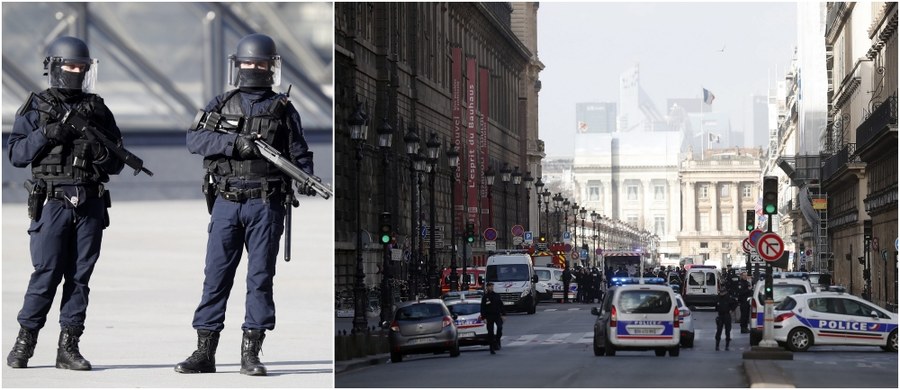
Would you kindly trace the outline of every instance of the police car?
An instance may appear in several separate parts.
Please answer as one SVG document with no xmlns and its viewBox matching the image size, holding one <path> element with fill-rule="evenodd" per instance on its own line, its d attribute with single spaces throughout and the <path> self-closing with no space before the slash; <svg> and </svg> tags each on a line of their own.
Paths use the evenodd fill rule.
<svg viewBox="0 0 900 390">
<path fill-rule="evenodd" d="M 878 346 L 886 351 L 897 352 L 897 331 L 898 323 L 897 314 L 891 313 L 861 298 L 841 292 L 817 292 L 791 295 L 775 308 L 777 314 L 774 320 L 774 338 L 780 344 L 793 351 L 804 352 L 814 345 L 863 345 Z"/>
<path fill-rule="evenodd" d="M 753 295 L 750 300 L 750 332 L 749 339 L 751 347 L 759 344 L 763 337 L 764 319 L 765 309 L 764 311 L 765 295 L 764 288 L 765 284 L 764 280 L 760 280 L 755 286 Z M 787 296 L 795 294 L 809 293 L 813 292 L 813 288 L 807 280 L 799 278 L 789 278 L 777 273 L 773 275 L 773 302 L 776 306 L 782 302 Z"/>
<path fill-rule="evenodd" d="M 462 345 L 488 345 L 489 343 L 486 323 L 480 312 L 480 298 L 475 299 L 474 297 L 471 299 L 462 299 L 445 301 L 447 307 L 451 313 L 456 315 L 454 320 L 457 327 L 459 344 Z"/>
<path fill-rule="evenodd" d="M 593 333 L 593 349 L 595 356 L 614 356 L 617 350 L 654 350 L 657 356 L 664 356 L 667 350 L 670 356 L 677 357 L 680 352 L 680 325 L 679 310 L 674 291 L 668 286 L 657 284 L 625 284 L 613 287 L 608 291 L 601 307 L 591 308 L 591 313 L 597 316 Z"/>
</svg>

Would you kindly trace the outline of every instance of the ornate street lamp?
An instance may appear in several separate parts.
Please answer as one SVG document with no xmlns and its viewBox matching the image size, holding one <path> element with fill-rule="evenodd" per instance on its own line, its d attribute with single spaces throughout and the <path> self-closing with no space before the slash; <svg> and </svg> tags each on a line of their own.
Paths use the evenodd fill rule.
<svg viewBox="0 0 900 390">
<path fill-rule="evenodd" d="M 522 180 L 523 180 L 525 186 L 526 200 L 526 217 L 524 220 L 524 227 L 529 231 L 533 230 L 530 224 L 530 193 L 532 185 L 533 185 L 534 179 L 531 175 L 530 171 L 526 171 L 525 175 Z"/>
<path fill-rule="evenodd" d="M 549 189 L 545 189 L 540 195 L 543 200 L 544 206 L 546 226 L 547 227 L 546 231 L 542 235 L 549 240 L 551 235 L 550 226 L 549 208 L 551 197 L 550 199 L 551 194 Z"/>
<path fill-rule="evenodd" d="M 368 325 L 366 317 L 367 296 L 364 282 L 365 276 L 363 268 L 362 241 L 361 229 L 360 176 L 362 176 L 362 168 L 363 150 L 367 139 L 368 127 L 368 116 L 364 107 L 363 103 L 357 103 L 356 109 L 347 120 L 347 124 L 350 131 L 350 138 L 356 145 L 356 193 L 356 250 L 357 254 L 354 290 L 354 317 L 352 323 L 354 333 L 366 332 Z"/>
<path fill-rule="evenodd" d="M 430 212 L 430 240 L 428 269 L 430 296 L 434 298 L 440 297 L 440 288 L 438 282 L 438 265 L 436 253 L 436 244 L 435 235 L 436 221 L 435 188 L 435 179 L 437 171 L 437 165 L 441 144 L 436 133 L 432 132 L 426 144 L 428 155 L 429 184 Z"/>
<path fill-rule="evenodd" d="M 592 256 L 592 262 L 594 266 L 597 266 L 597 252 L 598 246 L 597 242 L 599 238 L 599 232 L 597 224 L 599 218 L 599 214 L 597 214 L 595 210 L 592 210 L 590 216 L 592 223 L 592 231 L 593 229 L 592 241 L 594 250 Z M 605 270 L 600 270 L 603 271 L 605 274 Z"/>
<path fill-rule="evenodd" d="M 538 206 L 537 214 L 538 220 L 538 228 L 539 236 L 543 236 L 544 234 L 543 228 L 541 222 L 541 208 L 543 197 L 542 191 L 544 186 L 544 184 L 541 179 L 539 176 L 534 184 Z"/>
<path fill-rule="evenodd" d="M 416 231 L 420 236 L 416 268 L 416 284 L 417 298 L 420 294 L 425 296 L 428 288 L 424 285 L 427 278 L 425 267 L 425 262 L 423 258 L 425 252 L 424 247 L 424 240 L 425 226 L 423 220 L 424 216 L 422 212 L 422 188 L 426 171 L 426 165 L 427 157 L 424 151 L 420 149 L 415 159 L 415 167 L 417 174 L 417 208 L 416 212 L 417 218 L 417 227 Z"/>
<path fill-rule="evenodd" d="M 456 145 L 452 145 L 446 154 L 448 158 L 448 164 L 451 169 L 450 181 L 451 207 L 451 261 L 450 266 L 451 270 L 450 277 L 450 291 L 458 291 L 459 288 L 457 270 L 457 254 L 456 221 L 455 193 L 456 179 L 456 174 L 459 163 L 459 152 Z M 462 261 L 465 263 L 465 256 Z M 463 278 L 465 279 L 465 272 Z"/>
<path fill-rule="evenodd" d="M 582 245 L 582 249 L 584 250 L 586 258 L 584 262 L 590 267 L 590 263 L 589 261 L 590 255 L 587 251 L 587 245 L 586 240 L 584 236 L 585 224 L 585 220 L 587 217 L 587 210 L 583 207 L 579 209 L 579 214 L 582 221 L 581 227 Z"/>
<path fill-rule="evenodd" d="M 488 190 L 487 192 L 489 209 L 488 210 L 489 213 L 488 218 L 490 226 L 488 227 L 494 227 L 493 214 L 492 190 L 496 177 L 496 175 L 490 165 L 483 173 Z"/>
<path fill-rule="evenodd" d="M 512 173 L 512 179 L 514 187 L 515 195 L 515 206 L 514 225 L 518 225 L 522 223 L 519 217 L 519 187 L 521 183 L 522 179 L 522 175 L 519 171 L 519 167 L 516 165 Z"/>
<path fill-rule="evenodd" d="M 508 239 L 510 232 L 508 214 L 508 184 L 511 178 L 511 171 L 507 163 L 506 162 L 501 170 L 501 179 L 503 183 L 503 229 L 502 236 L 505 248 L 512 248 Z"/>
<path fill-rule="evenodd" d="M 409 285 L 414 296 L 418 294 L 417 285 L 417 275 L 415 271 L 418 265 L 416 239 L 419 234 L 417 227 L 416 208 L 417 195 L 416 188 L 417 177 L 416 170 L 416 161 L 419 151 L 420 139 L 414 126 L 410 125 L 407 133 L 404 137 L 404 142 L 406 145 L 406 153 L 409 158 L 410 186 L 410 253 L 407 274 Z"/>
<path fill-rule="evenodd" d="M 381 311 L 380 318 L 381 322 L 389 321 L 393 311 L 393 297 L 390 280 L 392 276 L 390 250 L 390 242 L 383 242 L 383 250 L 381 288 Z M 382 164 L 382 168 L 384 173 L 383 188 L 383 213 L 390 215 L 388 197 L 389 186 L 388 181 L 390 154 L 392 143 L 393 130 L 386 116 L 377 130 L 378 136 L 378 143 L 383 155 Z"/>
</svg>

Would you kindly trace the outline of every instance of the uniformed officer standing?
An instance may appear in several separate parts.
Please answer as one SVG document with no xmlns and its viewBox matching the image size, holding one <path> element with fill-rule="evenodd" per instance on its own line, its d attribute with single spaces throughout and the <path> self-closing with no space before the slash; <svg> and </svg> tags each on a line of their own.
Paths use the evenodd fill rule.
<svg viewBox="0 0 900 390">
<path fill-rule="evenodd" d="M 6 363 L 13 368 L 25 368 L 34 351 L 39 330 L 44 326 L 58 286 L 63 279 L 59 321 L 61 327 L 56 362 L 57 369 L 90 370 L 92 366 L 80 353 L 78 344 L 84 330 L 89 291 L 88 284 L 100 252 L 103 231 L 109 224 L 107 209 L 110 198 L 102 183 L 109 182 L 109 175 L 118 174 L 125 166 L 97 138 L 91 139 L 67 122 L 61 122 L 70 111 L 95 125 L 101 135 L 121 147 L 122 139 L 113 115 L 99 96 L 91 93 L 97 72 L 97 60 L 90 57 L 89 49 L 82 40 L 72 37 L 59 37 L 49 44 L 44 64 L 50 88 L 32 95 L 18 111 L 8 140 L 9 158 L 14 167 L 31 166 L 32 179 L 27 181 L 29 212 L 32 221 L 29 228 L 31 256 L 34 269 L 27 288 L 23 305 L 17 318 L 21 328 Z"/>
<path fill-rule="evenodd" d="M 749 326 L 750 304 L 749 299 L 752 295 L 752 287 L 749 276 L 745 271 L 740 276 L 738 291 L 738 295 L 740 310 L 740 319 L 741 333 L 750 333 Z"/>
<path fill-rule="evenodd" d="M 222 125 L 233 131 L 227 132 L 205 126 L 188 130 L 187 145 L 190 152 L 202 156 L 216 195 L 211 211 L 202 298 L 194 314 L 193 327 L 198 332 L 198 347 L 188 359 L 175 365 L 175 371 L 182 373 L 215 373 L 215 354 L 225 317 L 226 305 L 244 245 L 249 253 L 246 293 L 246 303 L 241 350 L 241 373 L 248 375 L 266 375 L 266 368 L 257 358 L 267 331 L 275 328 L 275 307 L 273 297 L 273 281 L 279 241 L 284 230 L 285 198 L 291 190 L 291 180 L 273 165 L 262 158 L 254 141 L 258 139 L 267 142 L 307 173 L 313 174 L 313 159 L 303 135 L 299 114 L 283 94 L 277 94 L 271 89 L 280 83 L 281 57 L 277 54 L 275 42 L 268 35 L 252 34 L 240 39 L 235 53 L 229 57 L 229 81 L 237 88 L 216 97 L 203 110 L 223 119 Z"/>
</svg>

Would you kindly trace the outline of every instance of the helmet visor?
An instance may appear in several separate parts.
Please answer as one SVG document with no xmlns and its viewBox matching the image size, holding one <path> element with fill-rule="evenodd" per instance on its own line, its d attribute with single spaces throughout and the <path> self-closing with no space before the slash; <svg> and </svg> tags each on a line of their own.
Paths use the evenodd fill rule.
<svg viewBox="0 0 900 390">
<path fill-rule="evenodd" d="M 92 58 L 86 58 L 66 59 L 59 57 L 51 57 L 46 59 L 46 65 L 48 80 L 48 85 L 51 87 L 69 89 L 80 89 L 84 92 L 89 93 L 94 90 L 97 77 L 99 60 Z"/>
<path fill-rule="evenodd" d="M 280 55 L 275 55 L 267 58 L 247 57 L 238 57 L 233 55 L 229 56 L 228 77 L 228 84 L 235 87 L 270 87 L 279 86 L 281 81 L 281 72 L 282 64 Z"/>
</svg>

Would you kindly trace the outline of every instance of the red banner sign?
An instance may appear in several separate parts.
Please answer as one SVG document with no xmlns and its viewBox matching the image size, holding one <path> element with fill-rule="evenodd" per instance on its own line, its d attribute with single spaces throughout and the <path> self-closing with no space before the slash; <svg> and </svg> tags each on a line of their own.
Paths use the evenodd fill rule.
<svg viewBox="0 0 900 390">
<path fill-rule="evenodd" d="M 463 154 L 465 150 L 462 140 L 462 93 L 461 89 L 462 77 L 462 51 L 460 47 L 454 47 L 451 49 L 452 55 L 452 108 L 451 106 L 453 124 L 452 133 L 452 141 L 460 155 L 460 162 L 465 161 Z M 461 179 L 461 173 L 464 167 L 460 165 L 455 174 L 453 208 L 453 220 L 457 231 L 462 231 L 463 223 L 462 219 L 464 202 L 463 183 Z"/>
<path fill-rule="evenodd" d="M 488 166 L 488 148 L 487 141 L 489 110 L 489 78 L 490 76 L 488 68 L 481 68 L 479 84 L 480 88 L 480 110 L 482 114 L 479 129 L 480 133 L 480 137 L 479 141 L 480 147 L 479 153 L 481 157 L 481 169 L 477 169 L 476 173 L 479 178 L 480 189 L 479 193 L 482 200 L 482 223 L 486 226 L 491 226 L 491 215 L 493 212 L 488 191 L 487 183 L 482 171 Z"/>
<path fill-rule="evenodd" d="M 466 184 L 468 200 L 467 204 L 468 208 L 467 212 L 468 220 L 477 221 L 478 215 L 479 195 L 477 189 L 478 184 L 477 163 L 477 146 L 476 89 L 476 61 L 474 57 L 469 57 L 467 60 L 466 75 L 467 79 L 467 88 L 466 92 L 467 102 L 467 111 L 466 118 L 467 130 L 465 143 L 466 147 L 465 156 L 465 167 L 467 174 L 467 180 Z"/>
</svg>

